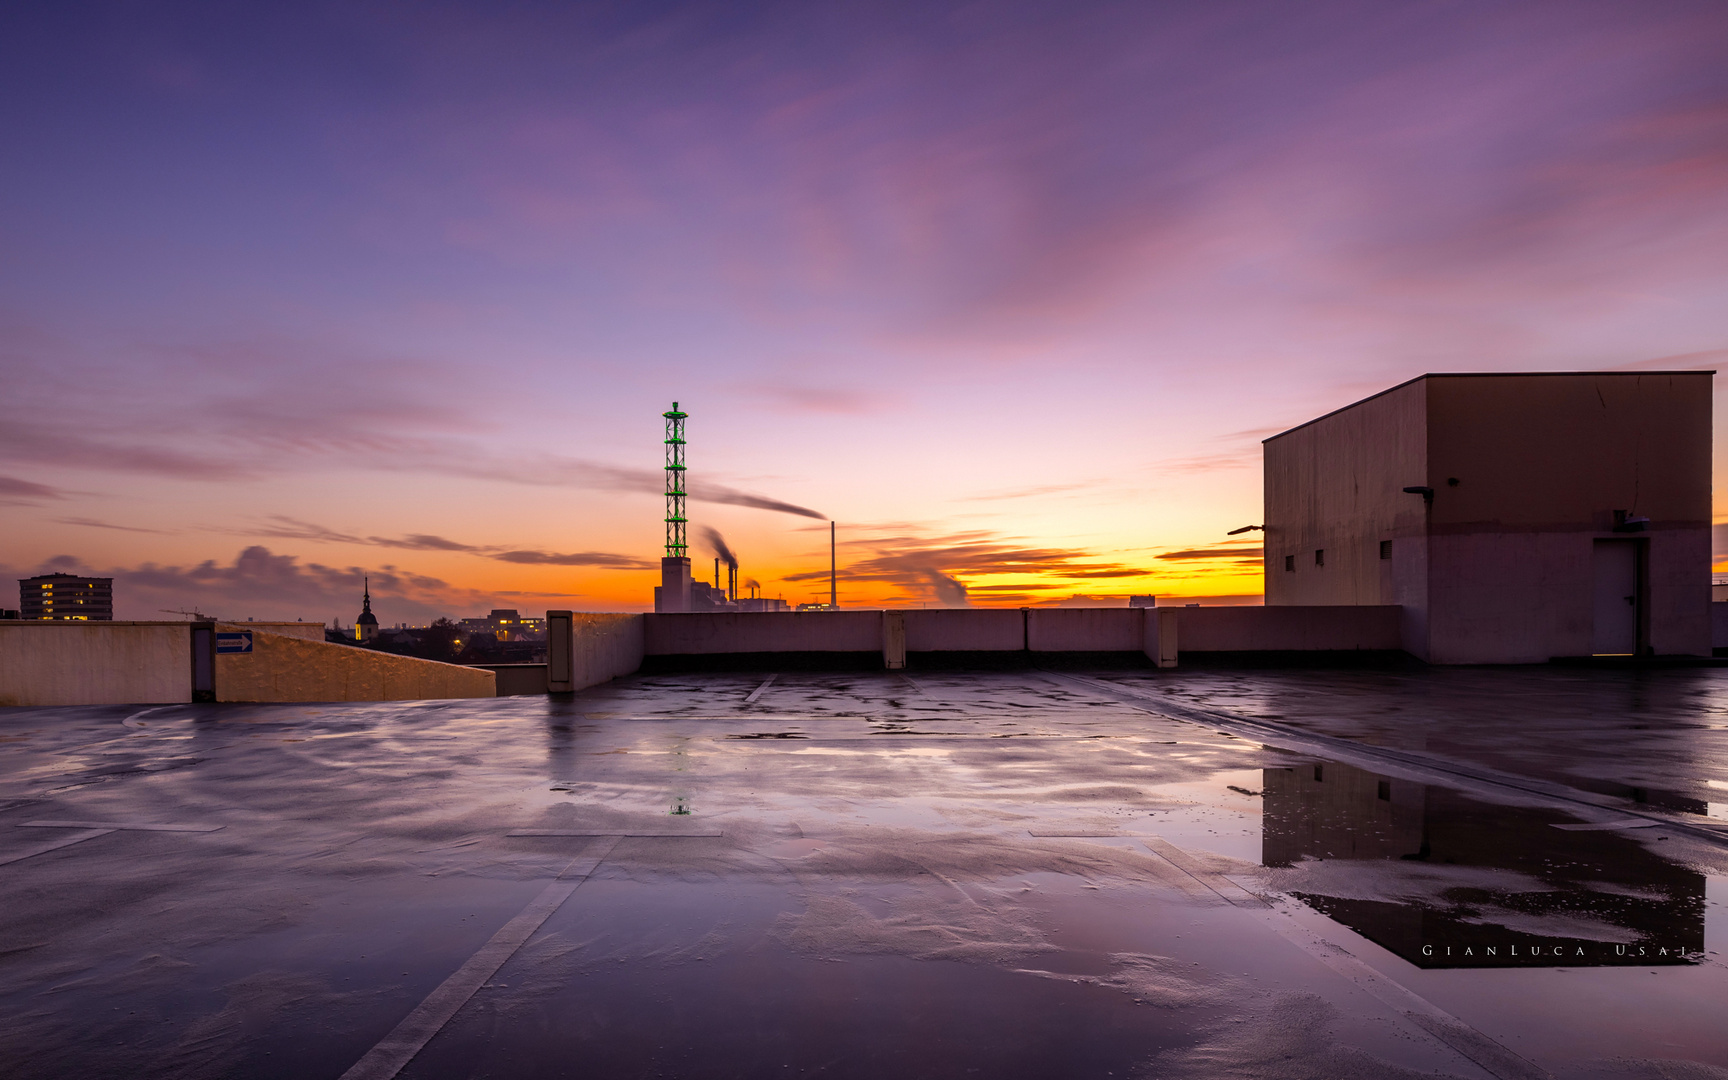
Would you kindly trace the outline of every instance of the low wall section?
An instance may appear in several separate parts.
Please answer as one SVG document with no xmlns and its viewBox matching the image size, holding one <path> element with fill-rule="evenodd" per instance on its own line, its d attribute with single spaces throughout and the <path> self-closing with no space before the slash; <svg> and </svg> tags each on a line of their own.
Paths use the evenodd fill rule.
<svg viewBox="0 0 1728 1080">
<path fill-rule="evenodd" d="M 649 614 L 645 616 L 645 654 L 650 655 L 679 655 L 824 652 L 879 652 L 882 647 L 882 611 L 875 610 L 861 611 Z M 907 620 L 908 648 L 912 648 L 912 621 Z"/>
<path fill-rule="evenodd" d="M 570 692 L 605 682 L 618 676 L 635 672 L 641 667 L 645 652 L 648 620 L 678 616 L 653 616 L 629 614 L 595 614 L 559 610 L 547 612 L 548 651 L 547 688 L 552 692 Z"/>
<path fill-rule="evenodd" d="M 1027 649 L 1036 652 L 1153 652 L 1156 646 L 1155 609 L 1107 608 L 1059 608 L 1055 609 L 1029 609 L 1025 612 L 1027 624 Z"/>
<path fill-rule="evenodd" d="M 1180 652 L 1337 651 L 1403 649 L 1399 606 L 1302 606 L 1248 606 L 1151 609 L 1176 612 Z"/>
<path fill-rule="evenodd" d="M 371 651 L 350 646 L 261 631 L 258 624 L 217 624 L 218 635 L 250 630 L 252 636 L 250 652 L 218 652 L 215 658 L 215 697 L 220 702 L 267 702 L 378 701 L 496 697 L 494 673 L 487 670 Z"/>
<path fill-rule="evenodd" d="M 0 620 L 0 705 L 31 706 L 186 703 L 192 700 L 191 630 L 186 622 L 79 622 Z"/>
<path fill-rule="evenodd" d="M 1398 607 L 1277 607 L 1014 609 L 655 614 L 649 615 L 548 612 L 549 653 L 544 686 L 555 692 L 579 690 L 640 669 L 645 656 L 819 653 L 878 653 L 889 668 L 921 653 L 1143 653 L 1167 667 L 1182 653 L 1355 650 L 1401 649 Z M 194 679 L 211 679 L 216 700 L 256 702 L 361 701 L 488 697 L 500 691 L 492 671 L 396 656 L 323 641 L 319 624 L 225 623 L 214 626 L 217 636 L 251 632 L 251 652 L 215 652 L 195 676 L 195 636 L 212 648 L 211 625 L 174 623 L 0 621 L 0 705 L 166 704 L 193 701 Z M 503 692 L 527 692 L 529 680 L 515 680 Z"/>
<path fill-rule="evenodd" d="M 921 609 L 903 611 L 907 652 L 914 654 L 924 652 L 977 652 L 1020 651 L 1026 649 L 1027 613 L 1017 609 Z"/>
<path fill-rule="evenodd" d="M 1141 653 L 1167 667 L 1178 653 L 1401 650 L 1400 608 L 1393 606 L 1242 606 L 1150 609 L 1108 608 L 973 609 L 764 613 L 694 613 L 645 616 L 644 653 L 648 656 L 799 653 L 883 653 L 885 666 L 898 667 L 904 655 L 952 652 L 1003 653 Z"/>
</svg>

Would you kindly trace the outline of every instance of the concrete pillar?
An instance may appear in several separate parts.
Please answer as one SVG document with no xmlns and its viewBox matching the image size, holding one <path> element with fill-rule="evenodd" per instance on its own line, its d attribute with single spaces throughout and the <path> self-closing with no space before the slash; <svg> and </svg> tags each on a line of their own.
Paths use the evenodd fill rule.
<svg viewBox="0 0 1728 1080">
<path fill-rule="evenodd" d="M 1144 652 L 1160 668 L 1172 668 L 1177 666 L 1178 648 L 1178 610 L 1173 608 L 1145 608 L 1144 613 Z"/>
<path fill-rule="evenodd" d="M 904 613 L 897 611 L 883 611 L 882 616 L 882 646 L 885 669 L 898 670 L 904 669 L 906 661 L 906 645 L 904 621 Z"/>
<path fill-rule="evenodd" d="M 546 612 L 546 625 L 548 648 L 547 688 L 549 693 L 566 693 L 574 691 L 573 614 L 568 609 Z"/>
<path fill-rule="evenodd" d="M 1175 668 L 1178 662 L 1178 610 L 1170 608 L 1153 609 L 1157 616 L 1159 628 L 1157 666 L 1161 668 Z"/>
</svg>

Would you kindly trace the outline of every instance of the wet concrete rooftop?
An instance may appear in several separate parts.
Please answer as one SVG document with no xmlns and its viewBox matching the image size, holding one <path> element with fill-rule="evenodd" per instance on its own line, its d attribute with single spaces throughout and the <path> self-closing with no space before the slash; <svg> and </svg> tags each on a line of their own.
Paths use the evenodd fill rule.
<svg viewBox="0 0 1728 1080">
<path fill-rule="evenodd" d="M 1728 670 L 1417 669 L 668 675 L 629 678 L 566 698 L 383 704 L 0 710 L 0 1069 L 9 1077 L 1052 1077 L 1728 1077 L 1728 976 L 1722 962 L 1728 852 Z"/>
</svg>

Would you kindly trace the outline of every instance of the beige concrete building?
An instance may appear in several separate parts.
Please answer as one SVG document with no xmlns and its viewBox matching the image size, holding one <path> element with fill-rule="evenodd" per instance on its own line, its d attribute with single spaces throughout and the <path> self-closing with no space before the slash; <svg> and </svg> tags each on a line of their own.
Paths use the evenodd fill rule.
<svg viewBox="0 0 1728 1080">
<path fill-rule="evenodd" d="M 1265 589 L 1267 605 L 1399 605 L 1405 650 L 1432 663 L 1517 663 L 1596 654 L 1710 655 L 1711 371 L 1630 373 L 1428 374 L 1265 440 Z"/>
</svg>

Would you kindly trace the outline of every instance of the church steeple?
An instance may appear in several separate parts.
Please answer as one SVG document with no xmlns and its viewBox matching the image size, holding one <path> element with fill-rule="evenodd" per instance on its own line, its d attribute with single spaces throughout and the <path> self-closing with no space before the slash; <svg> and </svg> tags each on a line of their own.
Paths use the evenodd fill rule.
<svg viewBox="0 0 1728 1080">
<path fill-rule="evenodd" d="M 362 643 L 372 641 L 378 634 L 378 621 L 371 611 L 369 589 L 369 577 L 363 577 L 363 610 L 356 620 L 355 625 L 355 634 L 356 640 Z"/>
</svg>

